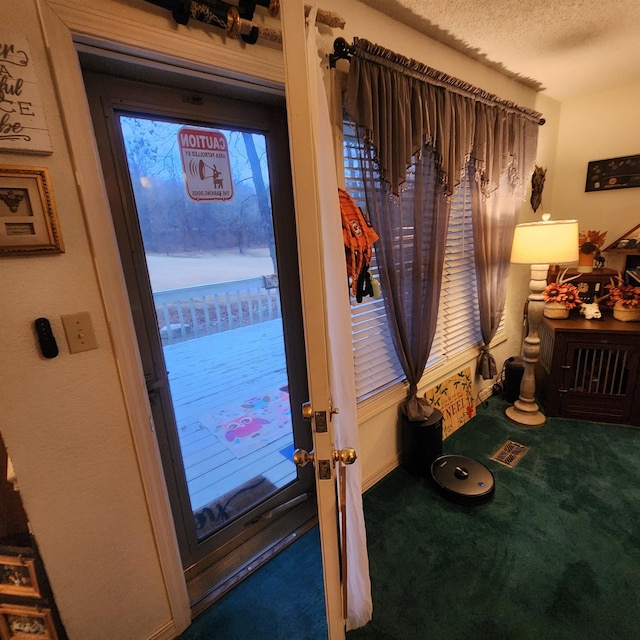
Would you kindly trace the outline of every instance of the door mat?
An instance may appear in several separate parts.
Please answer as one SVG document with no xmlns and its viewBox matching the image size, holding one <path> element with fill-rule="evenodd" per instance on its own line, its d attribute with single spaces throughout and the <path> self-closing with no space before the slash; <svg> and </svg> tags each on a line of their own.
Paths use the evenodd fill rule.
<svg viewBox="0 0 640 640">
<path fill-rule="evenodd" d="M 198 538 L 201 539 L 218 529 L 265 499 L 278 489 L 265 476 L 257 476 L 232 491 L 213 501 L 206 506 L 194 513 L 194 517 Z"/>
<path fill-rule="evenodd" d="M 273 393 L 269 393 L 259 397 L 255 396 L 238 405 L 228 407 L 201 418 L 201 422 L 214 433 L 221 443 L 233 453 L 236 458 L 241 458 L 252 453 L 273 442 L 284 435 L 291 434 L 291 412 L 288 393 L 276 389 Z"/>
<path fill-rule="evenodd" d="M 530 448 L 510 440 L 507 440 L 491 457 L 491 459 L 510 468 L 514 468 Z"/>
</svg>

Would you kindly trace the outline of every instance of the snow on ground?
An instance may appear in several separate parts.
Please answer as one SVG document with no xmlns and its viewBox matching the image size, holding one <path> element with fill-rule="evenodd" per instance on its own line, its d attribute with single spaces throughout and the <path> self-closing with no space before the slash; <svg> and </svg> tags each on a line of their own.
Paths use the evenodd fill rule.
<svg viewBox="0 0 640 640">
<path fill-rule="evenodd" d="M 275 273 L 272 262 L 267 249 L 263 249 L 249 249 L 242 255 L 236 250 L 231 250 L 208 253 L 197 253 L 166 256 L 167 255 L 148 254 L 146 258 L 153 291 L 157 291 L 254 277 Z"/>
</svg>

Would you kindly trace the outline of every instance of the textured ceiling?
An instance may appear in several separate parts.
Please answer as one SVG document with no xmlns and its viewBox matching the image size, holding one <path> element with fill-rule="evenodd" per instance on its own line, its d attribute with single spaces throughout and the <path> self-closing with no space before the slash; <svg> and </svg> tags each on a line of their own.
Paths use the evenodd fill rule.
<svg viewBox="0 0 640 640">
<path fill-rule="evenodd" d="M 435 39 L 520 79 L 560 101 L 598 91 L 640 82 L 640 0 L 538 0 L 534 2 L 518 0 L 360 0 L 365 4 Z"/>
</svg>

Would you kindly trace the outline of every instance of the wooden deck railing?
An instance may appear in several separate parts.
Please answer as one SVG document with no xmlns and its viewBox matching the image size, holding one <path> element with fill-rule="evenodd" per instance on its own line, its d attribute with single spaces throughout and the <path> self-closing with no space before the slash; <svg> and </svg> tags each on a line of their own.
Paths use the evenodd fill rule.
<svg viewBox="0 0 640 640">
<path fill-rule="evenodd" d="M 281 317 L 281 311 L 277 277 L 273 275 L 220 283 L 204 285 L 154 292 L 154 299 L 159 328 L 163 343 L 169 344 L 254 324 Z"/>
</svg>

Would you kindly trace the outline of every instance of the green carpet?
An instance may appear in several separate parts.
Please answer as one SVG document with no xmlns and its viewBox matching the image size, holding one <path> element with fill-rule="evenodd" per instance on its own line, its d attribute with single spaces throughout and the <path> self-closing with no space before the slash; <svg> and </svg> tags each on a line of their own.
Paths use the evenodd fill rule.
<svg viewBox="0 0 640 640">
<path fill-rule="evenodd" d="M 364 496 L 374 607 L 374 618 L 366 627 L 347 633 L 348 640 L 502 640 L 640 639 L 640 431 L 629 427 L 553 418 L 541 430 L 529 430 L 511 423 L 502 414 L 506 403 L 492 397 L 488 407 L 478 407 L 478 415 L 444 442 L 444 453 L 468 456 L 483 463 L 495 474 L 496 492 L 492 502 L 474 507 L 455 506 L 440 496 L 424 481 L 397 468 Z M 513 470 L 490 460 L 491 456 L 508 438 L 531 448 Z"/>
<path fill-rule="evenodd" d="M 178 640 L 318 640 L 327 638 L 323 581 L 318 527 L 315 527 L 237 586 L 197 618 Z"/>
<path fill-rule="evenodd" d="M 458 506 L 439 496 L 428 483 L 398 468 L 364 495 L 374 608 L 373 619 L 366 627 L 347 633 L 347 640 L 639 640 L 640 631 L 640 430 L 628 427 L 552 418 L 540 430 L 529 430 L 510 423 L 502 413 L 507 404 L 493 397 L 487 407 L 478 407 L 478 415 L 444 442 L 444 453 L 468 456 L 486 465 L 495 475 L 496 491 L 492 502 L 474 507 Z M 196 619 L 179 640 L 327 640 L 318 535 L 316 527 Z M 513 470 L 489 459 L 508 438 L 531 448 Z"/>
</svg>

